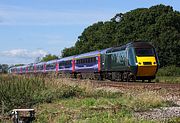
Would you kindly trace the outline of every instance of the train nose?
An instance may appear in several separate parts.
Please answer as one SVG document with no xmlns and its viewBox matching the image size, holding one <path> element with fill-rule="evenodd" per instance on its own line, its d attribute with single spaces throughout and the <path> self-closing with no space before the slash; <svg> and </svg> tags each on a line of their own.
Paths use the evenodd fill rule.
<svg viewBox="0 0 180 123">
<path fill-rule="evenodd" d="M 137 61 L 136 65 L 138 66 L 137 75 L 138 76 L 155 76 L 157 70 L 157 66 L 155 57 L 137 57 Z"/>
</svg>

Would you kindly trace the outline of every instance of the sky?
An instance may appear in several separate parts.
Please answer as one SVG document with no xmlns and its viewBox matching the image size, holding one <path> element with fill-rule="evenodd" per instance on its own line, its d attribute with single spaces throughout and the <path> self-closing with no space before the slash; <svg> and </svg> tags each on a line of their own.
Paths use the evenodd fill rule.
<svg viewBox="0 0 180 123">
<path fill-rule="evenodd" d="M 108 21 L 118 13 L 124 13 L 137 8 L 148 8 L 154 5 L 161 4 L 173 6 L 174 10 L 180 11 L 180 0 L 112 0 L 49 0 L 0 0 L 0 64 L 22 64 L 33 63 L 37 57 L 42 57 L 48 54 L 54 54 L 60 57 L 62 49 L 73 46 L 85 28 L 99 21 Z"/>
</svg>

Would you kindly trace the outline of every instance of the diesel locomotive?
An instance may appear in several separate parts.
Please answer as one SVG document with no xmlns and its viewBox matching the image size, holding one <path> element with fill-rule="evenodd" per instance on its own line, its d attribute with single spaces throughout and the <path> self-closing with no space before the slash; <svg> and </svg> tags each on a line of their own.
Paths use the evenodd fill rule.
<svg viewBox="0 0 180 123">
<path fill-rule="evenodd" d="M 142 81 L 146 80 L 150 81 L 155 78 L 155 76 L 159 66 L 159 62 L 157 54 L 155 49 L 150 43 L 141 41 L 137 41 L 139 42 L 131 42 L 119 47 L 113 47 L 101 50 L 86 53 L 67 57 L 54 60 L 46 62 L 35 63 L 22 66 L 14 67 L 9 68 L 9 73 L 20 74 L 37 74 L 41 73 L 42 74 L 51 73 L 53 72 L 59 75 L 71 77 L 79 78 L 100 79 L 98 80 L 106 79 L 120 81 L 131 81 L 142 80 Z"/>
</svg>

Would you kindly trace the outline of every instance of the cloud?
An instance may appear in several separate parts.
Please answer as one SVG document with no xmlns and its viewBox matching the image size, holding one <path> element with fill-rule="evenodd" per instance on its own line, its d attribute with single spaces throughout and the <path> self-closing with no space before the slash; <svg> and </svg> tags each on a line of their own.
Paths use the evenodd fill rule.
<svg viewBox="0 0 180 123">
<path fill-rule="evenodd" d="M 0 5 L 0 17 L 4 18 L 3 19 L 3 21 L 0 25 L 69 25 L 76 24 L 80 25 L 84 24 L 88 24 L 103 20 L 109 20 L 112 16 L 114 14 L 100 11 L 82 11 L 68 10 L 64 11 L 52 10 L 47 10 L 33 9 L 20 7 L 14 6 Z"/>
<path fill-rule="evenodd" d="M 12 49 L 14 50 L 5 51 L 1 51 L 0 54 L 1 56 L 14 58 L 18 58 L 33 59 L 39 57 L 43 57 L 48 54 L 47 52 L 41 49 L 36 50 L 34 51 L 30 51 L 26 49 Z"/>
</svg>

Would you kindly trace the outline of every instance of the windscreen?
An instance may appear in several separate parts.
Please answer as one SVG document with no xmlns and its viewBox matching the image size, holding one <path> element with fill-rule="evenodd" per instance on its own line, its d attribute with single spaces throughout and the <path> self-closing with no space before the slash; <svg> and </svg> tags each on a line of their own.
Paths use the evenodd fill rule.
<svg viewBox="0 0 180 123">
<path fill-rule="evenodd" d="M 138 49 L 135 49 L 136 55 L 139 56 L 154 56 L 154 50 L 151 48 L 144 49 L 140 48 L 136 48 Z"/>
</svg>

